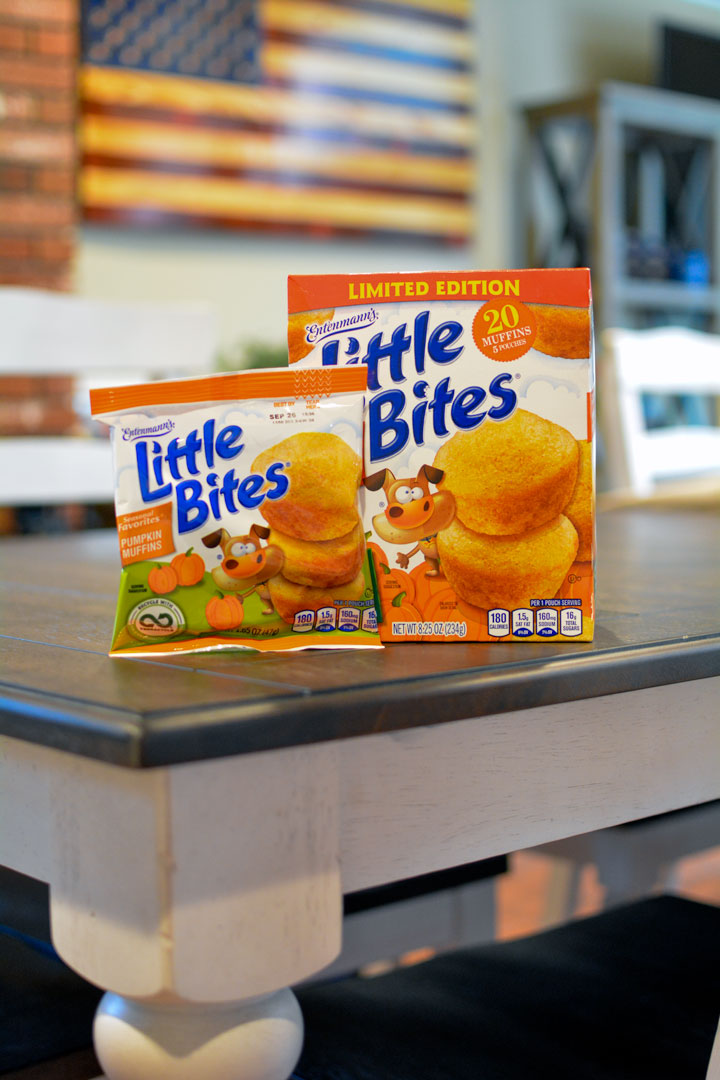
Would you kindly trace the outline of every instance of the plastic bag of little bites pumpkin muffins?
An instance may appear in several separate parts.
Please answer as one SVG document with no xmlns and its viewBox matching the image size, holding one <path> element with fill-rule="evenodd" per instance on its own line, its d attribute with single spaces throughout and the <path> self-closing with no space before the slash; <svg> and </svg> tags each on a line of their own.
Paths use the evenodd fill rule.
<svg viewBox="0 0 720 1080">
<path fill-rule="evenodd" d="M 591 641 L 594 623 L 594 384 L 591 289 L 588 270 L 572 269 L 289 277 L 289 341 L 291 365 L 329 370 L 356 365 L 367 367 L 368 387 L 365 439 L 364 522 L 377 575 L 381 611 L 380 634 L 384 641 Z"/>
<path fill-rule="evenodd" d="M 275 650 L 315 647 L 379 647 L 375 593 L 358 504 L 361 465 L 365 369 L 357 368 L 328 371 L 261 370 L 91 391 L 92 414 L 111 426 L 116 476 L 116 507 L 123 570 L 111 654 L 125 656 L 245 648 Z"/>
</svg>

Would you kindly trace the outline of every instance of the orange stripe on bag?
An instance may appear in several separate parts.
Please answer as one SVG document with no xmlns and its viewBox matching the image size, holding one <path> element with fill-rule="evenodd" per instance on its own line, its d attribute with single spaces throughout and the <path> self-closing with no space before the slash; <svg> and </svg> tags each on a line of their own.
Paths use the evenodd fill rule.
<svg viewBox="0 0 720 1080">
<path fill-rule="evenodd" d="M 195 403 L 227 400 L 276 399 L 284 397 L 318 397 L 340 392 L 365 390 L 367 377 L 364 367 L 349 367 L 306 369 L 273 369 L 159 381 L 143 384 L 90 390 L 91 412 L 95 416 L 111 412 L 151 406 Z"/>
</svg>

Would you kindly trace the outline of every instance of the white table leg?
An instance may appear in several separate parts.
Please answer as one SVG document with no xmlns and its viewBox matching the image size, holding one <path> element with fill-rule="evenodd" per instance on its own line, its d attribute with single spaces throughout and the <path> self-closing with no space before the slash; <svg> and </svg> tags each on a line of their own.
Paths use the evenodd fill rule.
<svg viewBox="0 0 720 1080">
<path fill-rule="evenodd" d="M 706 1077 L 706 1080 L 720 1080 L 720 1023 L 716 1034 Z"/>
<path fill-rule="evenodd" d="M 286 989 L 264 997 L 243 1003 L 198 1006 L 191 1003 L 148 1004 L 110 993 L 105 994 L 97 1013 L 94 1028 L 95 1048 L 107 1080 L 287 1080 L 301 1051 L 303 1026 L 300 1009 L 293 993 Z"/>
<path fill-rule="evenodd" d="M 339 848 L 337 758 L 333 744 L 222 759 L 156 770 L 123 769 L 7 739 L 0 760 L 0 811 L 8 809 L 8 827 L 0 836 L 0 861 L 50 881 L 52 940 L 63 959 L 81 975 L 107 991 L 96 1022 L 97 1052 L 108 1080 L 284 1080 L 291 1071 L 302 1043 L 302 1019 L 290 987 L 328 965 L 340 951 L 342 918 Z"/>
</svg>

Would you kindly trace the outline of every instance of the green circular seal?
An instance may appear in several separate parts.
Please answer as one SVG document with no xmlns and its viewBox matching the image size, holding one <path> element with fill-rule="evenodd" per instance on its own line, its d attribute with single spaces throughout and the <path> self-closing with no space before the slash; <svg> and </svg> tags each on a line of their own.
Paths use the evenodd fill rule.
<svg viewBox="0 0 720 1080">
<path fill-rule="evenodd" d="M 186 623 L 184 614 L 176 604 L 166 598 L 158 597 L 153 597 L 143 601 L 134 607 L 129 614 L 127 621 L 127 627 L 130 634 L 138 640 L 145 642 L 162 640 L 174 637 L 185 629 Z"/>
</svg>

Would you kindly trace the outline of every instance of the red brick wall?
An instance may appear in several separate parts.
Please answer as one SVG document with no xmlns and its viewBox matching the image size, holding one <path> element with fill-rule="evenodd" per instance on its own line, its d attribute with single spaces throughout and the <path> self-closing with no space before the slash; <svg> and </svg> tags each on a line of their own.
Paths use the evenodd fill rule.
<svg viewBox="0 0 720 1080">
<path fill-rule="evenodd" d="M 0 285 L 24 285 L 63 291 L 71 288 L 75 216 L 75 133 L 79 0 L 0 0 Z M 63 377 L 49 378 L 4 375 L 0 379 L 0 435 L 58 434 L 73 430 L 76 420 L 72 408 L 72 379 Z M 21 518 L 10 508 L 0 508 L 0 534 L 13 531 L 23 525 Z M 53 517 L 72 514 L 72 508 L 60 508 Z"/>
<path fill-rule="evenodd" d="M 71 284 L 75 213 L 75 133 L 78 0 L 0 0 L 0 284 L 14 284 L 66 290 Z"/>
</svg>

